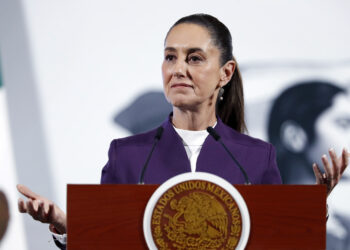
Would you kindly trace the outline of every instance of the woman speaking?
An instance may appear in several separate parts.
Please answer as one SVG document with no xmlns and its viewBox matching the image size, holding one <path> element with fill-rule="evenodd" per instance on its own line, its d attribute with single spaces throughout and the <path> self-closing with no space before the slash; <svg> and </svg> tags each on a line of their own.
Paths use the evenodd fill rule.
<svg viewBox="0 0 350 250">
<path fill-rule="evenodd" d="M 162 125 L 160 129 L 133 136 L 112 141 L 109 151 L 109 159 L 102 171 L 101 183 L 138 183 L 142 172 L 142 182 L 149 183 L 162 183 L 173 176 L 186 172 L 194 171 L 207 172 L 220 176 L 233 184 L 240 184 L 246 182 L 245 177 L 230 156 L 207 131 L 207 127 L 213 127 L 221 140 L 235 157 L 240 165 L 244 169 L 252 184 L 282 184 L 275 158 L 275 151 L 272 145 L 244 134 L 246 127 L 244 119 L 244 104 L 242 80 L 237 63 L 232 54 L 232 39 L 228 28 L 215 17 L 204 14 L 196 14 L 181 18 L 171 27 L 166 36 L 164 46 L 164 58 L 162 69 L 164 94 L 173 107 L 173 111 Z M 26 202 L 19 200 L 19 211 L 28 213 L 35 219 L 45 223 L 49 223 L 51 231 L 60 234 L 66 233 L 66 217 L 62 210 L 52 202 L 32 192 L 26 187 L 19 185 L 18 190 L 28 198 Z M 327 185 L 330 192 L 337 183 L 348 163 L 348 152 L 344 149 L 339 159 L 334 151 L 330 151 L 331 163 L 328 162 L 327 157 L 322 157 L 325 173 L 321 173 L 317 165 L 312 166 L 316 177 L 316 183 L 323 183 Z M 141 170 L 147 159 L 149 165 L 145 171 Z M 148 158 L 154 144 L 152 155 Z"/>
</svg>

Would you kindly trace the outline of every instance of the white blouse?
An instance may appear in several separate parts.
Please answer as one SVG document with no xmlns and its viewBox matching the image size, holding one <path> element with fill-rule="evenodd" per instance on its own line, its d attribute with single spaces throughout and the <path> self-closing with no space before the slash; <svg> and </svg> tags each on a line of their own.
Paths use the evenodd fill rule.
<svg viewBox="0 0 350 250">
<path fill-rule="evenodd" d="M 195 131 L 179 129 L 173 126 L 175 130 L 181 138 L 191 166 L 191 171 L 194 172 L 196 171 L 196 164 L 200 151 L 205 140 L 209 134 L 207 130 L 203 130 Z M 215 124 L 213 127 L 216 127 L 216 122 Z"/>
</svg>

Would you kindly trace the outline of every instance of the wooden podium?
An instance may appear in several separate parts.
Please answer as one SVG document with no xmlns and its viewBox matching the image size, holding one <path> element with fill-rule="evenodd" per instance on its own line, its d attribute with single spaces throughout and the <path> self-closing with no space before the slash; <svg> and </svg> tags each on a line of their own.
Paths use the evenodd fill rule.
<svg viewBox="0 0 350 250">
<path fill-rule="evenodd" d="M 248 207 L 251 223 L 250 235 L 246 249 L 326 249 L 326 187 L 319 185 L 235 185 L 236 189 L 241 193 Z M 68 185 L 67 195 L 68 243 L 68 250 L 88 249 L 148 249 L 143 235 L 143 215 L 147 202 L 158 185 L 127 185 L 117 184 L 115 185 Z"/>
</svg>

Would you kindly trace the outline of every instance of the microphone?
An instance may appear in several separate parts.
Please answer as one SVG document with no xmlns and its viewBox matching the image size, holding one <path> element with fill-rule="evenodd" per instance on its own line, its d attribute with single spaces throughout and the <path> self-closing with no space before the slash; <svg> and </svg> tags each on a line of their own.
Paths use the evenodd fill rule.
<svg viewBox="0 0 350 250">
<path fill-rule="evenodd" d="M 245 170 L 244 169 L 232 154 L 226 146 L 221 140 L 221 138 L 219 134 L 211 127 L 209 126 L 207 129 L 208 133 L 217 141 L 221 144 L 229 155 L 239 168 L 242 173 L 243 174 L 245 179 L 245 183 L 246 185 L 250 185 L 251 183 Z"/>
<path fill-rule="evenodd" d="M 164 129 L 161 125 L 157 130 L 156 134 L 154 138 L 154 142 L 152 148 L 142 169 L 142 171 L 139 180 L 138 184 L 144 184 L 144 175 L 147 168 L 149 162 L 154 150 L 156 145 L 161 138 Z"/>
</svg>

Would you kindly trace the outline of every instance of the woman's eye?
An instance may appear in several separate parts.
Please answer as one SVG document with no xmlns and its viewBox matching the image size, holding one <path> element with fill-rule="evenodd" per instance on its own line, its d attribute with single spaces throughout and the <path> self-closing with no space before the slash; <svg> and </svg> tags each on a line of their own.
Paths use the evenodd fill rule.
<svg viewBox="0 0 350 250">
<path fill-rule="evenodd" d="M 165 58 L 166 61 L 171 61 L 175 59 L 175 56 L 173 55 L 166 55 Z"/>
<path fill-rule="evenodd" d="M 192 62 L 193 63 L 197 63 L 203 60 L 202 59 L 202 58 L 198 56 L 191 56 L 189 57 L 188 58 L 188 62 L 191 63 Z"/>
</svg>

